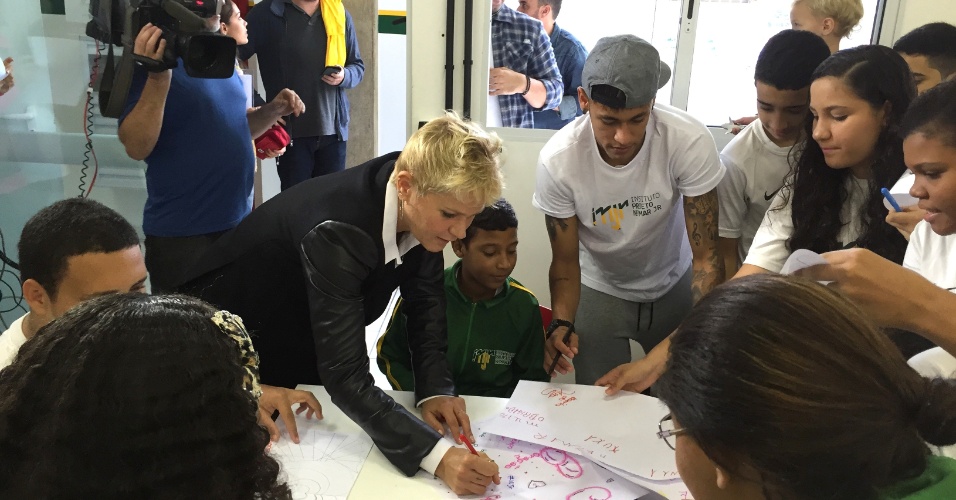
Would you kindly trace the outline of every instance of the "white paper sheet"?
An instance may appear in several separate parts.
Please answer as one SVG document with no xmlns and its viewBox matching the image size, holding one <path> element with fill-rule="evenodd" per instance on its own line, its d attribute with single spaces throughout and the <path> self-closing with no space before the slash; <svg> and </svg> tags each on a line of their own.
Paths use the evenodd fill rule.
<svg viewBox="0 0 956 500">
<path fill-rule="evenodd" d="M 908 193 L 913 185 L 916 177 L 910 171 L 906 171 L 893 187 L 889 189 L 890 193 L 894 198 L 901 208 L 918 204 L 919 200 Z M 884 206 L 889 210 L 893 211 L 895 210 L 885 198 L 884 201 Z"/>
<path fill-rule="evenodd" d="M 603 387 L 521 381 L 503 411 L 492 420 L 484 430 L 492 433 L 579 454 L 591 460 L 603 462 L 632 474 L 647 478 L 666 477 L 677 477 L 674 451 L 661 439 L 657 437 L 658 423 L 668 410 L 655 398 L 635 393 L 622 392 L 612 397 L 605 396 Z"/>
<path fill-rule="evenodd" d="M 373 444 L 370 438 L 363 433 L 350 434 L 330 431 L 325 428 L 321 420 L 300 418 L 295 419 L 300 438 L 300 444 L 292 442 L 281 420 L 276 421 L 283 436 L 280 441 L 273 445 L 271 452 L 281 465 L 280 477 L 287 481 L 296 500 L 345 500 L 353 486 L 358 475 L 364 465 Z"/>
<path fill-rule="evenodd" d="M 482 430 L 488 423 L 472 423 L 477 439 L 476 448 L 484 452 L 498 464 L 502 481 L 500 485 L 491 484 L 484 494 L 458 497 L 440 480 L 422 471 L 415 477 L 416 481 L 429 482 L 438 492 L 440 497 L 448 499 L 467 498 L 479 498 L 485 500 L 525 499 L 602 500 L 614 498 L 656 500 L 661 498 L 651 491 L 632 483 L 580 456 L 553 448 L 495 435 Z"/>
<path fill-rule="evenodd" d="M 826 265 L 827 261 L 818 253 L 805 249 L 798 249 L 791 254 L 781 269 L 780 274 L 788 275 L 800 270 L 818 265 Z"/>
</svg>

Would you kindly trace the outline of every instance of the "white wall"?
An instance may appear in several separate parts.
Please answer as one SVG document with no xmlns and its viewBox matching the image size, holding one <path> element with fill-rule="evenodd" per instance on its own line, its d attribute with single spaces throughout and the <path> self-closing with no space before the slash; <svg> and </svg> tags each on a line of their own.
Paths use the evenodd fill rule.
<svg viewBox="0 0 956 500">
<path fill-rule="evenodd" d="M 941 21 L 956 25 L 956 0 L 900 0 L 899 15 L 895 24 L 894 41 L 914 29 L 928 23 Z"/>
</svg>

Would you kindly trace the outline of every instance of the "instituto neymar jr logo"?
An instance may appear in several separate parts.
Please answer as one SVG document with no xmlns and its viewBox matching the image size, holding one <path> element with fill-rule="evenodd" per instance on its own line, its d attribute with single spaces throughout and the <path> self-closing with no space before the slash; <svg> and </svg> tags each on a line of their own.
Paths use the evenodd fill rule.
<svg viewBox="0 0 956 500">
<path fill-rule="evenodd" d="M 631 213 L 635 216 L 647 216 L 661 210 L 662 206 L 659 201 L 661 197 L 660 192 L 649 195 L 637 195 L 618 203 L 600 207 L 592 208 L 592 226 L 597 226 L 599 220 L 602 225 L 610 225 L 613 230 L 620 230 L 622 222 L 625 216 L 624 208 L 631 208 Z"/>
<path fill-rule="evenodd" d="M 475 349 L 473 357 L 473 361 L 480 365 L 481 370 L 485 370 L 488 364 L 507 366 L 510 365 L 515 354 L 509 351 L 488 349 Z"/>
</svg>

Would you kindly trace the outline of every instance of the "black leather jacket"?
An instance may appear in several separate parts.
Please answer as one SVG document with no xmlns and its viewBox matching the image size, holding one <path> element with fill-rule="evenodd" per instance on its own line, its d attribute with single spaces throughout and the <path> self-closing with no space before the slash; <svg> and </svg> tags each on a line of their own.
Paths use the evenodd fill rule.
<svg viewBox="0 0 956 500">
<path fill-rule="evenodd" d="M 338 174 L 313 179 L 284 192 L 258 208 L 234 230 L 220 238 L 209 252 L 203 255 L 190 275 L 195 277 L 183 289 L 243 317 L 259 353 L 263 383 L 287 386 L 317 382 L 316 373 L 335 404 L 368 433 L 385 456 L 407 475 L 412 476 L 441 436 L 373 385 L 364 328 L 382 314 L 395 287 L 399 287 L 406 305 L 410 346 L 416 382 L 416 402 L 435 395 L 456 395 L 446 357 L 447 343 L 442 255 L 417 246 L 405 253 L 402 264 L 384 263 L 384 245 L 381 238 L 385 188 L 397 154 L 391 154 Z"/>
</svg>

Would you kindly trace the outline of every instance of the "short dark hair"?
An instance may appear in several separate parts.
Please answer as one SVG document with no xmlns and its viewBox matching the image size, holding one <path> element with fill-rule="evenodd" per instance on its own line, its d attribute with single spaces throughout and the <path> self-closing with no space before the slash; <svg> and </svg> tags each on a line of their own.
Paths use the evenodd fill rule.
<svg viewBox="0 0 956 500">
<path fill-rule="evenodd" d="M 28 220 L 22 231 L 18 245 L 20 264 L 21 283 L 29 279 L 37 281 L 51 297 L 55 297 L 59 286 L 65 274 L 70 257 L 91 253 L 110 253 L 140 245 L 140 239 L 132 225 L 117 212 L 96 201 L 85 198 L 72 198 L 62 200 L 42 209 Z"/>
<path fill-rule="evenodd" d="M 826 59 L 830 56 L 830 50 L 825 41 L 819 36 L 810 32 L 788 29 L 780 32 L 769 39 L 761 51 L 756 62 L 754 78 L 758 81 L 781 90 L 798 90 L 807 87 L 811 84 L 814 70 Z"/>
<path fill-rule="evenodd" d="M 902 37 L 894 44 L 893 49 L 899 52 L 909 55 L 921 55 L 926 57 L 930 66 L 938 71 L 944 79 L 956 72 L 956 26 L 943 22 L 935 22 L 924 25 L 913 30 Z"/>
<path fill-rule="evenodd" d="M 233 0 L 225 0 L 225 1 L 221 8 L 220 13 L 220 21 L 223 23 L 228 25 L 235 9 L 233 9 Z"/>
<path fill-rule="evenodd" d="M 686 433 L 711 460 L 734 476 L 758 476 L 766 498 L 877 498 L 877 491 L 924 472 L 929 454 L 926 442 L 939 446 L 956 443 L 956 387 L 952 380 L 923 378 L 911 368 L 889 340 L 854 304 L 837 292 L 815 282 L 790 276 L 764 274 L 735 279 L 715 288 L 696 305 L 672 337 L 666 369 L 654 388 Z"/>
<path fill-rule="evenodd" d="M 478 229 L 489 231 L 502 231 L 511 228 L 518 228 L 518 221 L 513 208 L 503 197 L 492 205 L 487 207 L 474 218 L 471 224 L 466 231 L 466 236 L 462 239 L 462 243 L 467 245 L 468 241 L 474 236 Z"/>
<path fill-rule="evenodd" d="M 917 97 L 911 104 L 903 118 L 901 128 L 901 137 L 905 138 L 915 133 L 919 133 L 931 138 L 936 139 L 950 147 L 956 148 L 956 81 L 946 81 L 932 88 Z"/>
<path fill-rule="evenodd" d="M 177 295 L 159 296 L 131 293 L 106 295 L 85 301 L 42 329 L 21 349 L 12 365 L 0 371 L 0 480 L 0 498 L 250 498 L 269 499 L 292 498 L 288 486 L 279 478 L 280 464 L 264 451 L 269 442 L 268 432 L 258 424 L 256 397 L 244 387 L 245 372 L 237 342 L 211 320 L 217 310 L 197 299 Z"/>
<path fill-rule="evenodd" d="M 539 5 L 550 5 L 552 9 L 552 18 L 556 20 L 558 16 L 561 9 L 562 4 L 562 0 L 539 0 Z"/>
</svg>

